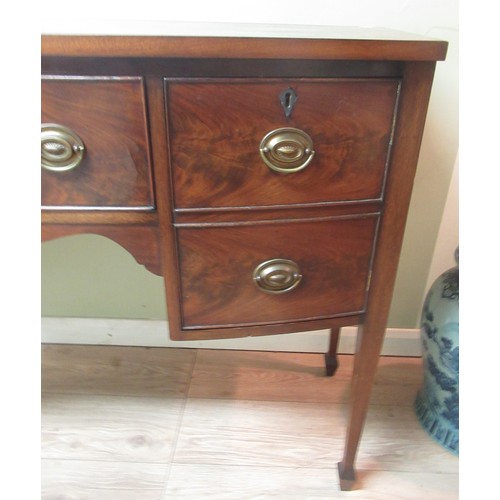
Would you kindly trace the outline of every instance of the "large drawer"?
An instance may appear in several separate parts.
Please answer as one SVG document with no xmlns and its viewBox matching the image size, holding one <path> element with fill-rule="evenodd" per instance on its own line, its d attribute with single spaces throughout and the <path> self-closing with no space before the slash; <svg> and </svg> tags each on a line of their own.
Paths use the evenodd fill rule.
<svg viewBox="0 0 500 500">
<path fill-rule="evenodd" d="M 72 208 L 83 207 L 141 209 L 153 208 L 154 202 L 149 142 L 147 129 L 145 96 L 142 78 L 134 77 L 97 78 L 93 77 L 63 77 L 49 76 L 42 79 L 42 205 L 47 208 L 67 207 Z M 80 164 L 67 170 L 64 163 L 59 161 L 56 154 L 65 155 L 64 146 L 72 143 L 67 134 L 76 134 L 84 148 Z M 44 160 L 44 147 L 48 160 Z"/>
<path fill-rule="evenodd" d="M 181 293 L 181 305 L 182 325 L 184 329 L 222 326 L 253 325 L 326 318 L 359 313 L 364 310 L 374 241 L 378 220 L 375 214 L 342 218 L 247 223 L 181 227 L 177 228 Z M 301 279 L 294 288 L 292 280 L 287 284 L 288 267 L 272 275 L 274 259 L 282 259 L 296 264 Z M 290 289 L 282 293 L 272 293 L 260 287 L 270 278 L 283 281 Z M 259 269 L 259 265 L 270 262 L 270 266 Z"/>
<path fill-rule="evenodd" d="M 381 200 L 395 119 L 399 82 L 395 79 L 333 79 L 326 80 L 244 81 L 240 80 L 210 81 L 166 81 L 166 94 L 169 125 L 171 164 L 176 207 L 182 209 L 227 207 L 265 206 Z M 281 152 L 286 165 L 286 154 L 308 163 L 306 167 L 289 173 L 282 173 L 268 166 L 261 152 L 266 146 L 262 139 L 273 131 L 279 131 L 267 139 Z M 312 154 L 297 149 L 282 128 L 303 131 L 312 141 Z M 291 108 L 291 115 L 287 118 L 282 102 Z"/>
</svg>

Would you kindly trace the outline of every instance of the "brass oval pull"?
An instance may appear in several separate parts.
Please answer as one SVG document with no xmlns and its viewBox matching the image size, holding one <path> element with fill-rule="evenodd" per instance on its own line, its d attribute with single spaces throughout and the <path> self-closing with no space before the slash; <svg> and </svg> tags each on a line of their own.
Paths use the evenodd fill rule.
<svg viewBox="0 0 500 500">
<path fill-rule="evenodd" d="M 261 263 L 254 269 L 253 278 L 255 283 L 261 291 L 273 294 L 279 294 L 289 292 L 298 286 L 302 278 L 298 265 L 294 261 L 283 259 L 273 259 Z"/>
<path fill-rule="evenodd" d="M 64 126 L 56 124 L 42 124 L 41 129 L 41 167 L 47 170 L 60 172 L 70 170 L 76 168 L 81 162 L 83 158 L 85 150 L 84 144 L 80 137 L 70 129 Z"/>
<path fill-rule="evenodd" d="M 313 146 L 312 140 L 308 134 L 301 130 L 293 128 L 281 128 L 272 131 L 265 135 L 260 144 L 259 148 L 262 159 L 269 168 L 280 173 L 290 173 L 297 172 L 305 168 L 311 161 L 315 153 Z"/>
</svg>

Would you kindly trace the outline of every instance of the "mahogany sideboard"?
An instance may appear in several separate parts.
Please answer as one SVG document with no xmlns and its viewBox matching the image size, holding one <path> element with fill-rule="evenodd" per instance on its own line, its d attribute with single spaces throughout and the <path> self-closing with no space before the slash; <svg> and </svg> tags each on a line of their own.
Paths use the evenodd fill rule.
<svg viewBox="0 0 500 500">
<path fill-rule="evenodd" d="M 382 31 L 353 30 L 347 36 L 335 29 L 318 32 L 313 28 L 299 35 L 203 35 L 42 35 L 42 233 L 44 240 L 77 233 L 101 234 L 119 243 L 152 272 L 164 276 L 170 333 L 173 340 L 209 339 L 286 333 L 328 328 L 332 331 L 330 351 L 326 354 L 327 374 L 333 375 L 339 328 L 348 325 L 359 325 L 344 455 L 339 465 L 341 489 L 352 489 L 355 478 L 354 464 L 384 335 L 435 66 L 446 54 L 448 43 Z"/>
</svg>

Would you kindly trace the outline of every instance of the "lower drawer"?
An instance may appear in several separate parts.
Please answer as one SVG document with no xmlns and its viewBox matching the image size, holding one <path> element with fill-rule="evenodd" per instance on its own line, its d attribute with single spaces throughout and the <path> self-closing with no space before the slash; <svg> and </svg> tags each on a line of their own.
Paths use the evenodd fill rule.
<svg viewBox="0 0 500 500">
<path fill-rule="evenodd" d="M 181 290 L 181 321 L 183 329 L 209 328 L 280 323 L 310 319 L 324 319 L 363 312 L 378 221 L 378 215 L 365 215 L 339 218 L 286 221 L 270 221 L 247 224 L 223 224 L 177 228 Z"/>
</svg>

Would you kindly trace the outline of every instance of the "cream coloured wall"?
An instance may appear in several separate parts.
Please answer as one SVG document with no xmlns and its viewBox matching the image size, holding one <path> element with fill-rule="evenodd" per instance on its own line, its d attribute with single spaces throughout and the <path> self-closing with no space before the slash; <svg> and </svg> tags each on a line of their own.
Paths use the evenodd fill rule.
<svg viewBox="0 0 500 500">
<path fill-rule="evenodd" d="M 220 1 L 181 4 L 140 2 L 142 11 L 138 12 L 137 2 L 123 2 L 118 13 L 101 3 L 99 9 L 90 2 L 90 8 L 78 21 L 54 18 L 42 20 L 43 31 L 50 31 L 51 26 L 64 26 L 67 32 L 82 26 L 82 22 L 100 27 L 108 25 L 116 30 L 118 25 L 104 19 L 132 20 L 135 27 L 139 21 L 143 30 L 148 30 L 149 20 L 303 24 L 385 27 L 448 40 L 450 44 L 447 61 L 438 64 L 418 167 L 389 323 L 392 328 L 413 328 L 418 324 L 422 299 L 426 292 L 435 250 L 441 251 L 442 245 L 436 245 L 458 148 L 458 2 L 454 0 L 353 0 L 349 2 L 333 0 L 288 1 L 284 4 L 258 0 L 238 7 L 238 2 Z M 138 266 L 130 255 L 113 242 L 97 236 L 81 235 L 49 242 L 42 245 L 42 315 L 47 316 L 61 316 L 166 319 L 162 280 Z M 446 224 L 455 224 L 459 210 L 453 209 L 446 216 Z"/>
<path fill-rule="evenodd" d="M 456 265 L 455 254 L 459 240 L 459 223 L 458 219 L 459 209 L 459 159 L 458 155 L 454 166 L 445 206 L 441 220 L 440 229 L 438 235 L 428 276 L 426 289 L 430 288 L 435 280 L 445 271 Z"/>
</svg>

